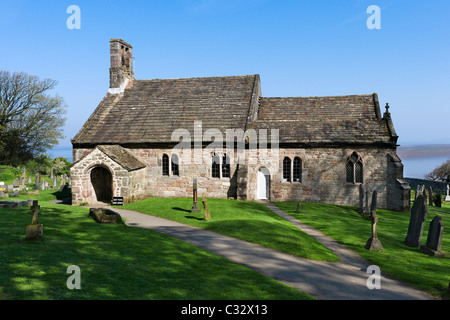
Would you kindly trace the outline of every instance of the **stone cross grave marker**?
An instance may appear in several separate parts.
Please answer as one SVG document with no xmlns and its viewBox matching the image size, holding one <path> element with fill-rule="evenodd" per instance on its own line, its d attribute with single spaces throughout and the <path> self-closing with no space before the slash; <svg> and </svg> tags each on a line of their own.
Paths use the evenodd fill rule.
<svg viewBox="0 0 450 320">
<path fill-rule="evenodd" d="M 408 232 L 406 237 L 405 242 L 408 246 L 415 247 L 419 247 L 421 243 L 421 240 L 425 221 L 427 217 L 428 212 L 427 211 L 426 199 L 421 193 L 414 202 L 413 206 L 411 210 L 410 222 L 409 223 Z"/>
<path fill-rule="evenodd" d="M 443 257 L 444 253 L 440 252 L 442 243 L 442 239 L 444 228 L 443 222 L 442 221 L 442 217 L 437 215 L 433 219 L 430 224 L 429 229 L 426 245 L 422 245 L 420 248 L 421 252 L 432 256 Z"/>
<path fill-rule="evenodd" d="M 37 200 L 33 200 L 33 204 L 30 208 L 33 216 L 32 219 L 32 223 L 26 227 L 26 240 L 30 240 L 35 241 L 41 240 L 43 236 L 43 224 L 39 224 L 38 219 L 38 218 L 40 207 Z"/>
</svg>

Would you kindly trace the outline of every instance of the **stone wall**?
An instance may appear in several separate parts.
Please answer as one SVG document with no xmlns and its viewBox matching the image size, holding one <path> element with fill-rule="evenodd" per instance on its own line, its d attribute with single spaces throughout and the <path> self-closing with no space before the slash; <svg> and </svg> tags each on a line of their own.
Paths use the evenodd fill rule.
<svg viewBox="0 0 450 320">
<path fill-rule="evenodd" d="M 93 167 L 101 165 L 107 167 L 113 174 L 113 196 L 123 196 L 126 203 L 150 197 L 192 197 L 193 178 L 197 179 L 199 197 L 205 192 L 209 198 L 225 198 L 232 197 L 244 200 L 253 200 L 257 198 L 257 181 L 258 171 L 264 166 L 270 173 L 270 201 L 304 201 L 359 206 L 359 184 L 346 183 L 346 160 L 355 150 L 362 158 L 364 170 L 363 185 L 371 191 L 378 190 L 378 208 L 404 210 L 410 203 L 404 199 L 408 198 L 409 186 L 402 183 L 402 166 L 393 149 L 365 148 L 356 149 L 344 148 L 281 149 L 277 152 L 268 150 L 246 150 L 245 155 L 238 163 L 238 153 L 232 154 L 231 177 L 211 178 L 211 156 L 206 156 L 197 164 L 191 156 L 191 164 L 186 164 L 187 154 L 180 150 L 135 148 L 137 149 L 128 149 L 134 156 L 147 165 L 144 169 L 129 172 L 120 166 L 97 149 L 82 149 L 74 150 L 74 159 L 82 159 L 74 165 L 71 172 L 74 203 L 95 201 L 95 195 L 92 191 L 89 174 Z M 288 157 L 293 161 L 294 157 L 300 157 L 302 161 L 302 182 L 282 182 L 282 164 L 284 157 Z M 162 157 L 165 153 L 170 157 L 175 152 L 180 158 L 179 176 L 162 176 Z M 214 150 L 202 150 L 202 154 L 211 154 Z M 220 156 L 220 151 L 216 150 Z"/>
</svg>

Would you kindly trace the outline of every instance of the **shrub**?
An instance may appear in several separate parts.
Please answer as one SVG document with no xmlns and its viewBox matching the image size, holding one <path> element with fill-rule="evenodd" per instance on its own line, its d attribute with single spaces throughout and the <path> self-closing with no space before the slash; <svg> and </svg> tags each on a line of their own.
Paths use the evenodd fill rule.
<svg viewBox="0 0 450 320">
<path fill-rule="evenodd" d="M 0 168 L 0 181 L 11 181 L 20 176 L 20 171 L 17 169 L 13 167 L 5 165 L 1 165 Z"/>
</svg>

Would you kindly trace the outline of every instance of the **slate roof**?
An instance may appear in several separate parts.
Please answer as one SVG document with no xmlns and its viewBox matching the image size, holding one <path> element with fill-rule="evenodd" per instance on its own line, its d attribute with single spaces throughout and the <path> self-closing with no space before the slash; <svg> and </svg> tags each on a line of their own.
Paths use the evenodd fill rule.
<svg viewBox="0 0 450 320">
<path fill-rule="evenodd" d="M 258 129 L 279 129 L 280 143 L 323 144 L 370 144 L 375 143 L 379 144 L 396 142 L 389 129 L 386 119 L 381 118 L 376 94 L 368 95 L 335 96 L 327 97 L 304 97 L 282 98 L 261 98 L 259 107 L 257 120 L 252 123 L 251 128 Z"/>
<path fill-rule="evenodd" d="M 245 76 L 215 77 L 177 79 L 133 80 L 122 95 L 107 94 L 95 111 L 74 139 L 72 143 L 91 144 L 128 143 L 148 143 L 171 142 L 172 132 L 176 129 L 184 128 L 190 131 L 193 137 L 194 120 L 201 120 L 203 131 L 212 128 L 216 128 L 223 131 L 230 128 L 245 128 L 249 110 L 253 95 L 253 89 L 257 75 Z"/>
<path fill-rule="evenodd" d="M 395 146 L 397 139 L 390 117 L 381 117 L 377 94 L 322 97 L 303 97 L 271 98 L 261 97 L 259 79 L 259 75 L 240 76 L 142 80 L 132 80 L 123 94 L 107 94 L 86 123 L 72 141 L 74 146 L 80 145 L 159 143 L 175 143 L 171 140 L 172 132 L 176 129 L 187 129 L 193 138 L 193 126 L 195 120 L 201 120 L 203 132 L 208 129 L 216 128 L 222 131 L 225 136 L 225 129 L 269 129 L 279 129 L 280 143 L 309 145 L 326 144 L 387 144 Z"/>
</svg>

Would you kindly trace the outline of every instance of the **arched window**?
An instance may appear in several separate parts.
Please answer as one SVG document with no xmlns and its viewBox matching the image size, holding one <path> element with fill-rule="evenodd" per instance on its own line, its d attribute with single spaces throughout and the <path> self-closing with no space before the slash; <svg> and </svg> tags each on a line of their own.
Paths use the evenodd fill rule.
<svg viewBox="0 0 450 320">
<path fill-rule="evenodd" d="M 302 161 L 299 157 L 295 157 L 294 159 L 293 166 L 293 181 L 296 182 L 302 182 Z"/>
<path fill-rule="evenodd" d="M 286 182 L 291 182 L 291 160 L 289 157 L 285 157 L 283 160 L 283 180 L 288 181 Z"/>
<path fill-rule="evenodd" d="M 225 154 L 223 157 L 222 168 L 222 177 L 226 178 L 230 178 L 230 160 L 229 156 Z"/>
<path fill-rule="evenodd" d="M 212 177 L 215 178 L 220 178 L 220 158 L 218 155 L 214 154 L 212 158 Z"/>
<path fill-rule="evenodd" d="M 172 175 L 175 176 L 179 176 L 179 157 L 175 154 L 172 155 L 171 163 L 171 167 Z"/>
<path fill-rule="evenodd" d="M 363 164 L 361 156 L 360 156 L 355 152 L 354 151 L 348 159 L 347 158 L 346 169 L 346 182 L 351 183 L 363 183 Z"/>
<path fill-rule="evenodd" d="M 162 174 L 165 176 L 169 176 L 169 158 L 167 154 L 163 154 L 162 159 Z"/>
</svg>

